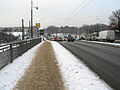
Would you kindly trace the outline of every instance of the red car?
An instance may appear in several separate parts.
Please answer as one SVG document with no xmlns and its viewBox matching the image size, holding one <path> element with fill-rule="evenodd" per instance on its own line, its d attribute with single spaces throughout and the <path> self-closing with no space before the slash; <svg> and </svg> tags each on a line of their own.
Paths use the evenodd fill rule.
<svg viewBox="0 0 120 90">
<path fill-rule="evenodd" d="M 53 37 L 52 40 L 53 41 L 57 41 L 57 37 Z"/>
<path fill-rule="evenodd" d="M 54 41 L 57 41 L 57 37 L 54 37 Z"/>
</svg>

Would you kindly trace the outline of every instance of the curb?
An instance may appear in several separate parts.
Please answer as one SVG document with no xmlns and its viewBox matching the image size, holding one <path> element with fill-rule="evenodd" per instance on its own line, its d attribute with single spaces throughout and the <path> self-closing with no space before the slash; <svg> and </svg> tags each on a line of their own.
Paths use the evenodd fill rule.
<svg viewBox="0 0 120 90">
<path fill-rule="evenodd" d="M 91 41 L 82 40 L 82 42 L 91 43 L 104 45 L 117 48 L 120 48 L 120 44 L 116 43 L 111 43 L 103 42 Z"/>
</svg>

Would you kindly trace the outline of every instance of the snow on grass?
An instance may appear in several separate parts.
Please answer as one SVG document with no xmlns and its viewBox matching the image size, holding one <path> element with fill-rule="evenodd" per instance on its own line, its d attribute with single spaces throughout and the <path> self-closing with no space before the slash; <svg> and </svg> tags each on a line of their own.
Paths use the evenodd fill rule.
<svg viewBox="0 0 120 90">
<path fill-rule="evenodd" d="M 25 53 L 21 56 L 14 60 L 12 64 L 7 65 L 7 66 L 0 70 L 0 90 L 12 90 L 13 88 L 19 80 L 23 75 L 26 69 L 28 68 L 32 61 L 32 57 L 33 58 L 35 53 L 38 48 L 38 47 L 44 42 L 40 43 Z"/>
<path fill-rule="evenodd" d="M 71 53 L 62 46 L 56 42 L 51 42 L 53 46 L 54 50 L 56 54 L 56 59 L 57 57 L 58 62 L 61 72 L 63 78 L 65 83 L 65 88 L 66 86 L 67 90 L 111 90 L 113 89 L 108 86 L 110 85 L 108 85 L 102 80 L 85 65 L 77 58 Z"/>
</svg>

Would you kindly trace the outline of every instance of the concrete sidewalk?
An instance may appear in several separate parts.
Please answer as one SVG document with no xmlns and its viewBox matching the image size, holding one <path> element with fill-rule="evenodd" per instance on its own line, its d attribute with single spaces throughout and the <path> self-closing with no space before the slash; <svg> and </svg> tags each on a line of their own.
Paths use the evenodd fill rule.
<svg viewBox="0 0 120 90">
<path fill-rule="evenodd" d="M 14 88 L 14 90 L 64 90 L 64 87 L 63 82 L 59 68 L 57 65 L 57 63 L 54 51 L 52 46 L 50 42 L 44 42 L 39 48 L 36 52 L 36 54 L 30 66 L 26 71 L 24 75 L 17 84 Z"/>
</svg>

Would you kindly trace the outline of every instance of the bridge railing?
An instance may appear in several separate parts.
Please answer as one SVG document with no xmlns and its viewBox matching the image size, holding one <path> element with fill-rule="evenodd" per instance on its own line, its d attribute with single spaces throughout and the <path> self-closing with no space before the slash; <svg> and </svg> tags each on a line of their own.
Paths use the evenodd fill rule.
<svg viewBox="0 0 120 90">
<path fill-rule="evenodd" d="M 32 39 L 19 41 L 12 42 L 4 44 L 1 44 L 0 47 L 0 68 L 1 68 L 8 64 L 13 62 L 13 60 L 19 56 L 20 56 L 28 50 L 32 48 L 34 46 L 41 42 L 41 38 L 38 39 L 37 37 L 36 39 Z"/>
</svg>

